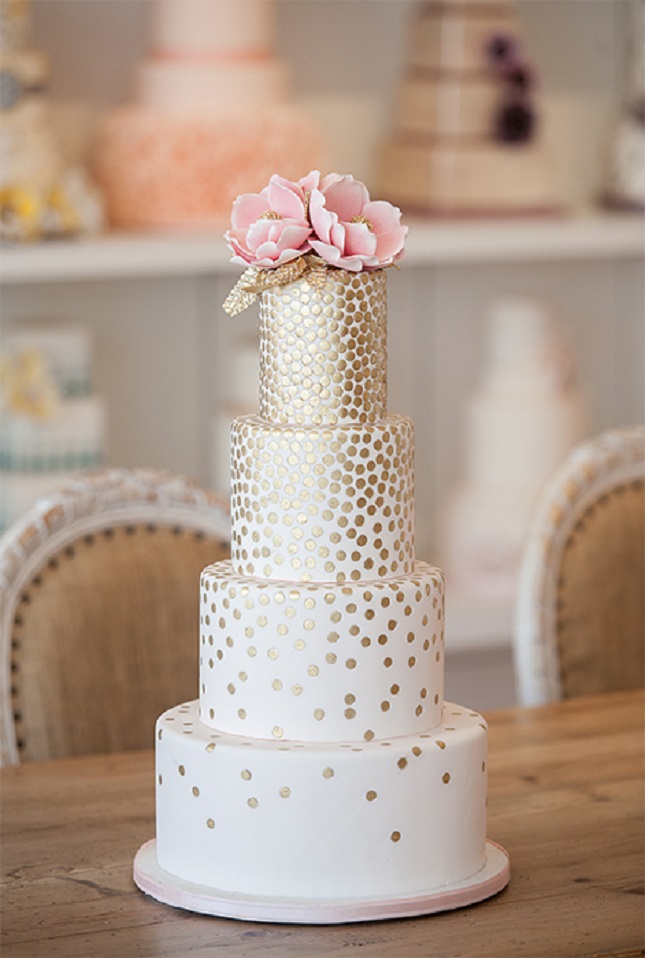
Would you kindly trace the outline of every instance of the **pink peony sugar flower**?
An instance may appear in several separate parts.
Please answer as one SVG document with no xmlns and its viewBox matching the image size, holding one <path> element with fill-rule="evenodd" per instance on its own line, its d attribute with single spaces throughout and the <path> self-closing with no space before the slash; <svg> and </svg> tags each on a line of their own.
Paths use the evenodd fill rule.
<svg viewBox="0 0 645 958">
<path fill-rule="evenodd" d="M 350 271 L 381 268 L 391 264 L 402 256 L 404 243 L 409 228 L 400 224 L 401 211 L 387 201 L 371 201 L 367 187 L 351 175 L 330 174 L 324 178 L 320 184 L 312 188 L 309 203 L 309 214 L 314 233 L 309 239 L 309 245 L 330 265 Z"/>
<path fill-rule="evenodd" d="M 233 255 L 232 262 L 263 269 L 277 267 L 306 253 L 310 248 L 308 241 L 313 229 L 307 218 L 308 194 L 318 186 L 320 175 L 318 171 L 313 171 L 295 183 L 274 173 L 269 183 L 260 193 L 241 194 L 234 202 L 232 212 L 232 227 L 224 236 Z"/>
</svg>

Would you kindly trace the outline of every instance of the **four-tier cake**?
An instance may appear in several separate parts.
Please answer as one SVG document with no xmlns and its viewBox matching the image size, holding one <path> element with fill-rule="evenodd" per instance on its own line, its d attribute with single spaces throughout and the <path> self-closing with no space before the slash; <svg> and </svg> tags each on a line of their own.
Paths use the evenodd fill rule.
<svg viewBox="0 0 645 958">
<path fill-rule="evenodd" d="M 159 718 L 156 731 L 157 835 L 137 855 L 134 878 L 142 889 L 162 901 L 202 912 L 248 919 L 323 923 L 425 913 L 470 903 L 499 891 L 509 879 L 506 853 L 486 840 L 487 725 L 479 713 L 444 701 L 444 579 L 441 571 L 416 558 L 414 546 L 414 428 L 411 420 L 387 411 L 386 268 L 400 258 L 406 231 L 394 206 L 370 200 L 365 187 L 352 178 L 312 174 L 295 184 L 274 176 L 268 188 L 237 200 L 228 239 L 237 261 L 249 266 L 225 306 L 233 313 L 260 298 L 260 413 L 234 420 L 231 432 L 232 559 L 208 566 L 201 574 L 200 698 L 170 709 Z"/>
</svg>

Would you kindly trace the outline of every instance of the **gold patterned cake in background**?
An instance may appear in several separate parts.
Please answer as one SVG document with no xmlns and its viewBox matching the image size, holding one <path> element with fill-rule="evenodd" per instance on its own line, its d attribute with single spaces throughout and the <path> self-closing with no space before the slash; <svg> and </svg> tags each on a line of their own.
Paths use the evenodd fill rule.
<svg viewBox="0 0 645 958">
<path fill-rule="evenodd" d="M 410 25 L 406 67 L 397 91 L 394 129 L 380 150 L 378 187 L 406 210 L 442 215 L 514 215 L 554 212 L 561 206 L 552 163 L 543 134 L 534 67 L 521 40 L 515 2 L 507 0 L 425 0 L 416 6 Z"/>
<path fill-rule="evenodd" d="M 509 879 L 508 855 L 486 838 L 487 726 L 480 714 L 444 701 L 444 581 L 442 571 L 414 557 L 414 428 L 410 419 L 387 412 L 386 269 L 400 259 L 406 234 L 398 208 L 370 198 L 364 185 L 351 177 L 313 173 L 294 183 L 275 175 L 260 194 L 244 194 L 235 201 L 228 244 L 246 270 L 224 306 L 232 315 L 260 299 L 260 412 L 234 421 L 231 427 L 232 559 L 205 567 L 200 581 L 200 698 L 170 709 L 159 718 L 156 732 L 157 836 L 136 855 L 134 874 L 139 888 L 165 903 L 200 912 L 254 920 L 326 923 L 421 914 L 467 905 L 500 891 Z"/>
</svg>

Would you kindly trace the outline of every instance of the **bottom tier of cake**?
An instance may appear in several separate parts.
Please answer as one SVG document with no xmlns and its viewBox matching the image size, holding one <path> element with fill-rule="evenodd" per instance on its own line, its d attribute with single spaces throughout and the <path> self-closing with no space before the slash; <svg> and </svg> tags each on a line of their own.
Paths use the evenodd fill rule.
<svg viewBox="0 0 645 958">
<path fill-rule="evenodd" d="M 416 735 L 358 743 L 308 743 L 251 739 L 219 733 L 200 722 L 197 700 L 166 711 L 157 722 L 157 858 L 159 866 L 172 876 L 207 887 L 247 895 L 313 899 L 384 897 L 420 894 L 467 880 L 483 869 L 486 858 L 487 726 L 479 714 L 446 702 L 441 725 Z"/>
</svg>

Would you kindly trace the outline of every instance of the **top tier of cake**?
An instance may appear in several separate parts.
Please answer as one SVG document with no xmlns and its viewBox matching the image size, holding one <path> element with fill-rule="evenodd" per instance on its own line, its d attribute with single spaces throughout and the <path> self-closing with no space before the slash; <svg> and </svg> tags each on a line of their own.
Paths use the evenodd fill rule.
<svg viewBox="0 0 645 958">
<path fill-rule="evenodd" d="M 221 58 L 264 56 L 272 51 L 274 39 L 274 0 L 182 0 L 156 0 L 152 14 L 152 47 L 154 54 L 196 58 L 196 57 Z"/>
<path fill-rule="evenodd" d="M 471 74 L 486 74 L 484 55 L 487 42 L 495 35 L 518 35 L 518 22 L 513 3 L 498 0 L 476 3 L 471 0 L 454 0 L 450 3 L 429 2 L 422 6 L 413 20 L 409 38 L 409 52 L 408 65 L 411 71 L 460 73 L 462 81 L 474 78 Z"/>
<path fill-rule="evenodd" d="M 262 417 L 276 423 L 331 425 L 339 423 L 371 423 L 384 419 L 387 408 L 387 312 L 385 271 L 380 270 L 351 274 L 328 270 L 320 286 L 314 287 L 305 281 L 267 290 L 260 299 L 260 412 Z"/>
</svg>

